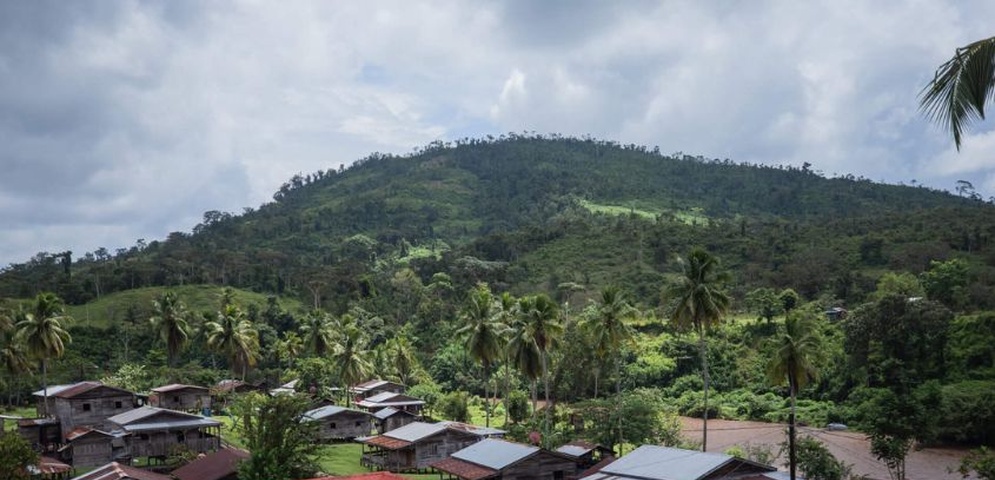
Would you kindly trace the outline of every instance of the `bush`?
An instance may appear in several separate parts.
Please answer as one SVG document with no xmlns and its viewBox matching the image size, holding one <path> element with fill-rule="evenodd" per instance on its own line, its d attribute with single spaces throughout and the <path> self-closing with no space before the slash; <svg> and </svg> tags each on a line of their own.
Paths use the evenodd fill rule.
<svg viewBox="0 0 995 480">
<path fill-rule="evenodd" d="M 507 409 L 510 420 L 515 423 L 520 423 L 530 416 L 530 408 L 528 395 L 524 392 L 517 390 L 509 392 L 508 397 L 504 400 L 505 408 Z"/>
<path fill-rule="evenodd" d="M 468 422 L 470 418 L 469 407 L 469 395 L 465 392 L 458 391 L 452 392 L 446 395 L 439 401 L 438 408 L 440 414 L 443 418 L 459 422 Z"/>
</svg>

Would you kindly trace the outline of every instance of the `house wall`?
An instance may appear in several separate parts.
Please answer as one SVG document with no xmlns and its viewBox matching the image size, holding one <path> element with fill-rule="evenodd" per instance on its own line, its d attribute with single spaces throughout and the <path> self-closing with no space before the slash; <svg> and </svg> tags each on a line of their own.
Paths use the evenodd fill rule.
<svg viewBox="0 0 995 480">
<path fill-rule="evenodd" d="M 220 449 L 219 438 L 199 430 L 193 429 L 191 430 L 175 430 L 135 433 L 130 436 L 128 442 L 128 449 L 132 457 L 151 456 L 168 456 L 179 446 L 184 446 L 191 451 L 199 453 L 211 452 Z"/>
<path fill-rule="evenodd" d="M 71 443 L 72 458 L 71 462 L 74 467 L 99 466 L 112 462 L 112 438 L 103 436 L 92 436 L 78 439 Z"/>
<path fill-rule="evenodd" d="M 327 440 L 348 439 L 370 435 L 372 428 L 371 417 L 367 414 L 356 412 L 341 412 L 337 414 L 315 421 L 319 422 L 318 434 L 320 439 Z"/>
<path fill-rule="evenodd" d="M 561 479 L 574 475 L 576 471 L 576 465 L 574 461 L 544 452 L 541 452 L 535 455 L 509 467 L 501 471 L 501 480 L 548 480 Z"/>
<path fill-rule="evenodd" d="M 68 432 L 79 426 L 101 427 L 107 418 L 126 412 L 134 408 L 134 396 L 129 394 L 120 394 L 101 397 L 89 397 L 81 395 L 70 399 L 55 398 L 55 414 L 58 418 L 63 432 Z"/>
<path fill-rule="evenodd" d="M 423 440 L 415 444 L 415 468 L 420 469 L 427 468 L 432 463 L 449 457 L 454 453 L 475 443 L 483 439 L 475 435 L 455 432 L 447 430 L 442 434 L 433 436 Z"/>
<path fill-rule="evenodd" d="M 155 393 L 149 402 L 154 406 L 169 409 L 183 411 L 199 411 L 203 408 L 207 408 L 211 407 L 211 396 L 208 392 L 194 391 L 177 391 L 169 392 Z"/>
<path fill-rule="evenodd" d="M 416 421 L 416 418 L 408 415 L 402 415 L 398 414 L 388 418 L 380 423 L 380 433 L 384 433 L 399 428 Z"/>
</svg>

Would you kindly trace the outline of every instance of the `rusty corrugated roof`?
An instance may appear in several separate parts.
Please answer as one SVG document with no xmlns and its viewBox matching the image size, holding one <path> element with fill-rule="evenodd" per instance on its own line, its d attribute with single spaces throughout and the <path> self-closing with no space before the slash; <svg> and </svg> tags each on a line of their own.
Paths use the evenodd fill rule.
<svg viewBox="0 0 995 480">
<path fill-rule="evenodd" d="M 226 448 L 197 459 L 170 473 L 179 480 L 217 480 L 225 477 L 237 471 L 239 462 L 249 458 L 249 452 L 243 450 L 231 448 Z"/>
<path fill-rule="evenodd" d="M 380 471 L 378 472 L 373 472 L 344 476 L 326 476 L 313 478 L 308 480 L 407 480 L 407 477 L 387 471 Z"/>
<path fill-rule="evenodd" d="M 499 471 L 452 457 L 451 457 L 432 463 L 430 466 L 436 469 L 461 478 L 465 480 L 479 480 L 497 475 Z"/>
<path fill-rule="evenodd" d="M 178 390 L 189 389 L 204 391 L 205 393 L 210 390 L 206 387 L 196 386 L 192 385 L 180 384 L 171 384 L 151 389 L 152 392 L 160 393 L 164 393 Z"/>
<path fill-rule="evenodd" d="M 163 475 L 137 468 L 117 463 L 118 462 L 112 462 L 81 476 L 74 477 L 72 480 L 173 480 L 170 476 Z"/>
<path fill-rule="evenodd" d="M 373 436 L 361 441 L 363 443 L 376 446 L 390 450 L 395 450 L 409 446 L 414 443 L 409 441 L 384 436 L 382 435 L 377 436 Z"/>
</svg>

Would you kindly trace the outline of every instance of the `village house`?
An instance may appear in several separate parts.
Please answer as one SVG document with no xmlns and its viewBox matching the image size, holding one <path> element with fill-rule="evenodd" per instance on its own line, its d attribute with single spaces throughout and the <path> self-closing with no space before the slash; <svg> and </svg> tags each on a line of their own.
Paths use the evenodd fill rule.
<svg viewBox="0 0 995 480">
<path fill-rule="evenodd" d="M 36 465 L 28 465 L 27 469 L 32 479 L 49 480 L 64 480 L 69 479 L 72 475 L 73 466 L 69 465 L 52 458 L 44 456 L 40 456 Z"/>
<path fill-rule="evenodd" d="M 314 422 L 318 423 L 317 434 L 318 438 L 325 441 L 351 439 L 368 436 L 371 432 L 373 416 L 368 412 L 330 405 L 314 409 L 305 413 L 303 417 L 304 421 Z"/>
<path fill-rule="evenodd" d="M 224 448 L 218 451 L 196 459 L 186 465 L 172 471 L 171 475 L 178 480 L 238 480 L 238 467 L 241 462 L 249 458 L 250 454 L 244 450 L 232 448 Z"/>
<path fill-rule="evenodd" d="M 47 389 L 47 398 L 43 389 L 33 393 L 36 399 L 36 408 L 40 418 L 47 409 L 48 416 L 54 416 L 58 421 L 62 432 L 69 432 L 78 427 L 102 427 L 106 418 L 134 409 L 136 405 L 136 396 L 133 392 L 91 381 L 86 381 L 73 384 L 52 386 Z"/>
<path fill-rule="evenodd" d="M 72 480 L 173 480 L 171 476 L 156 473 L 146 470 L 115 462 L 111 462 L 87 473 L 73 478 Z"/>
<path fill-rule="evenodd" d="M 391 407 L 387 407 L 380 410 L 373 414 L 375 427 L 378 434 L 382 434 L 411 423 L 417 420 L 417 416 L 408 412 Z"/>
<path fill-rule="evenodd" d="M 177 411 L 145 406 L 106 419 L 113 428 L 112 433 L 123 432 L 127 434 L 126 441 L 128 454 L 132 457 L 156 457 L 163 458 L 174 452 L 177 447 L 181 446 L 193 452 L 200 453 L 215 451 L 220 448 L 220 433 L 221 423 L 212 419 Z"/>
<path fill-rule="evenodd" d="M 357 406 L 363 408 L 372 413 L 375 413 L 384 408 L 391 407 L 405 411 L 419 417 L 424 406 L 425 402 L 419 399 L 396 393 L 388 392 L 383 392 L 364 399 L 355 403 Z"/>
<path fill-rule="evenodd" d="M 125 461 L 129 458 L 126 448 L 125 438 L 123 434 L 116 435 L 100 430 L 87 427 L 78 427 L 66 435 L 65 439 L 67 443 L 60 451 L 63 460 L 67 461 L 75 467 L 89 467 L 102 465 L 119 460 Z"/>
<path fill-rule="evenodd" d="M 573 459 L 565 455 L 543 449 L 535 446 L 516 443 L 494 438 L 488 438 L 456 452 L 449 457 L 432 463 L 433 468 L 452 477 L 468 480 L 498 479 L 505 480 L 562 480 L 567 476 L 574 474 L 577 468 L 576 463 Z"/>
<path fill-rule="evenodd" d="M 171 384 L 152 389 L 149 398 L 149 405 L 155 407 L 183 411 L 200 413 L 211 407 L 211 397 L 210 390 L 206 387 L 178 384 Z"/>
<path fill-rule="evenodd" d="M 402 394 L 406 392 L 406 386 L 398 383 L 377 379 L 379 380 L 371 380 L 354 386 L 349 389 L 354 396 L 356 402 L 381 393 L 391 393 Z"/>
<path fill-rule="evenodd" d="M 481 436 L 464 430 L 441 424 L 432 424 L 421 422 L 415 422 L 377 436 L 356 439 L 363 444 L 361 464 L 367 467 L 394 472 L 421 471 L 428 470 L 433 462 L 449 457 L 453 453 L 481 440 Z"/>
<path fill-rule="evenodd" d="M 581 479 L 584 480 L 715 480 L 719 479 L 742 480 L 779 480 L 787 478 L 773 467 L 724 454 L 650 445 L 643 445 L 624 456 L 604 466 L 597 471 Z"/>
</svg>

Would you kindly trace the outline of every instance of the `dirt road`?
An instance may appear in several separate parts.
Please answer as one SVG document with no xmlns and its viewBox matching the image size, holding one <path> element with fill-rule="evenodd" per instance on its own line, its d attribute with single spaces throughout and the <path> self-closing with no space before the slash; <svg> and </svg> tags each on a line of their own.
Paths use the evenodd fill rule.
<svg viewBox="0 0 995 480">
<path fill-rule="evenodd" d="M 776 453 L 786 438 L 786 425 L 744 421 L 708 420 L 708 451 L 722 452 L 735 445 L 768 445 Z M 821 440 L 836 457 L 853 466 L 853 472 L 877 480 L 890 480 L 887 468 L 871 454 L 869 442 L 864 434 L 848 431 L 826 431 L 822 429 L 802 427 L 798 434 L 808 434 Z M 906 460 L 907 480 L 958 480 L 962 478 L 955 470 L 966 451 L 961 449 L 943 448 L 928 448 L 910 453 Z M 689 440 L 701 443 L 702 425 L 701 419 L 682 418 L 682 434 Z M 784 458 L 777 460 L 777 466 L 783 469 Z"/>
</svg>

